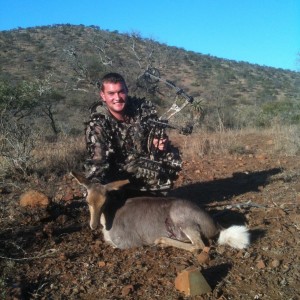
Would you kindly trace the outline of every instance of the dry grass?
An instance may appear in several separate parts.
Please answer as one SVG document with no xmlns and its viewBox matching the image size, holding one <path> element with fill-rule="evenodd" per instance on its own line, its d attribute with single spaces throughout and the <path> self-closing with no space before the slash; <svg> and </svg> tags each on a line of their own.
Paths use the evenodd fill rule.
<svg viewBox="0 0 300 300">
<path fill-rule="evenodd" d="M 237 145 L 237 136 L 243 135 L 244 133 L 237 131 L 211 132 L 204 131 L 196 132 L 189 136 L 183 136 L 171 135 L 170 137 L 175 146 L 179 146 L 183 156 L 183 159 L 188 160 L 195 160 L 211 154 L 220 155 L 227 153 L 233 148 Z"/>
<path fill-rule="evenodd" d="M 283 126 L 279 124 L 275 124 L 270 130 L 271 135 L 274 137 L 275 146 L 274 148 L 277 152 L 290 156 L 298 155 L 300 152 L 300 126 L 290 125 L 292 126 Z"/>
<path fill-rule="evenodd" d="M 76 137 L 61 135 L 56 141 L 50 142 L 41 141 L 36 149 L 34 153 L 37 161 L 39 162 L 36 168 L 39 172 L 43 171 L 48 172 L 59 174 L 63 174 L 71 170 L 79 167 L 83 162 L 86 150 L 85 149 L 84 137 Z"/>
<path fill-rule="evenodd" d="M 170 132 L 170 138 L 175 146 L 180 148 L 184 160 L 196 160 L 208 155 L 224 155 L 237 153 L 240 154 L 250 154 L 252 150 L 256 148 L 263 143 L 268 146 L 265 150 L 271 155 L 274 153 L 289 156 L 299 155 L 300 151 L 300 132 L 299 127 L 293 126 L 283 126 L 275 125 L 270 129 L 254 129 L 230 130 L 219 132 L 198 131 L 188 136 L 179 135 L 175 132 Z M 71 170 L 82 170 L 84 160 L 86 155 L 84 136 L 74 137 L 62 135 L 55 141 L 48 141 L 42 140 L 38 141 L 34 151 L 32 152 L 34 164 L 31 167 L 32 172 L 38 176 L 63 175 L 67 173 Z M 0 178 L 4 178 L 7 174 L 9 167 L 5 157 L 0 157 L 0 168 L 1 166 Z"/>
<path fill-rule="evenodd" d="M 298 155 L 300 152 L 300 128 L 296 126 L 281 126 L 277 125 L 269 129 L 252 129 L 232 130 L 228 130 L 220 132 L 213 132 L 201 131 L 193 133 L 191 136 L 180 136 L 171 134 L 171 139 L 175 146 L 179 146 L 183 154 L 183 158 L 189 160 L 198 159 L 207 155 L 222 155 L 234 153 L 246 154 L 251 152 L 253 147 L 262 143 L 267 143 L 269 146 L 267 150 L 269 154 L 278 153 L 282 155 L 291 156 Z"/>
<path fill-rule="evenodd" d="M 20 170 L 15 162 L 15 158 L 4 155 L 0 155 L 0 180 L 3 181 L 10 178 L 14 180 L 25 179 L 29 179 L 32 175 L 36 175 L 39 177 L 46 177 L 52 174 L 57 175 L 61 175 L 66 173 L 73 169 L 82 168 L 82 164 L 86 152 L 85 148 L 84 137 L 74 137 L 62 135 L 52 141 L 46 141 L 44 137 L 34 138 L 34 146 L 33 148 L 26 157 L 26 170 Z"/>
</svg>

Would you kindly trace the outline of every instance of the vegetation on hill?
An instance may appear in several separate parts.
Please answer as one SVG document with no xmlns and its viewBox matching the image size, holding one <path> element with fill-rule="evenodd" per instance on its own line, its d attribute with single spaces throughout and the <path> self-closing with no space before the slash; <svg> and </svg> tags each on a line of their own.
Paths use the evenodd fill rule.
<svg viewBox="0 0 300 300">
<path fill-rule="evenodd" d="M 254 128 L 271 127 L 279 124 L 299 126 L 300 120 L 300 73 L 223 59 L 197 53 L 159 43 L 153 40 L 141 37 L 137 32 L 122 34 L 101 29 L 95 26 L 75 26 L 67 24 L 13 30 L 0 32 L 0 116 L 1 156 L 7 158 L 24 173 L 28 173 L 30 159 L 39 142 L 56 139 L 59 135 L 69 136 L 82 136 L 84 123 L 88 118 L 90 105 L 99 99 L 97 83 L 104 73 L 114 71 L 122 73 L 128 84 L 131 94 L 149 98 L 157 104 L 160 113 L 166 111 L 175 100 L 179 102 L 173 89 L 160 82 L 147 83 L 142 76 L 148 68 L 154 68 L 158 70 L 162 78 L 170 81 L 194 97 L 195 101 L 169 122 L 182 125 L 188 124 L 194 126 L 194 130 L 222 131 L 228 129 Z"/>
<path fill-rule="evenodd" d="M 165 110 L 174 100 L 174 92 L 167 88 L 162 84 L 145 87 L 138 79 L 148 67 L 158 68 L 163 78 L 170 80 L 190 94 L 198 101 L 200 100 L 203 108 L 201 122 L 197 119 L 195 123 L 212 130 L 218 129 L 221 125 L 227 128 L 235 128 L 259 126 L 268 126 L 275 117 L 285 123 L 294 124 L 300 122 L 300 73 L 217 58 L 158 43 L 150 39 L 143 38 L 137 33 L 121 34 L 104 30 L 94 26 L 52 25 L 54 26 L 38 27 L 0 32 L 1 71 L 0 75 L 1 85 L 8 85 L 9 89 L 22 89 L 25 83 L 36 87 L 38 94 L 52 103 L 52 112 L 56 122 L 57 130 L 69 131 L 81 128 L 83 120 L 87 117 L 89 105 L 98 99 L 96 83 L 103 74 L 109 71 L 118 71 L 125 76 L 132 94 L 149 97 Z M 35 94 L 28 106 L 36 105 L 40 100 Z M 184 114 L 192 114 L 187 110 Z M 1 95 L 1 102 L 3 107 L 3 99 Z M 51 90 L 51 97 L 47 93 Z"/>
</svg>

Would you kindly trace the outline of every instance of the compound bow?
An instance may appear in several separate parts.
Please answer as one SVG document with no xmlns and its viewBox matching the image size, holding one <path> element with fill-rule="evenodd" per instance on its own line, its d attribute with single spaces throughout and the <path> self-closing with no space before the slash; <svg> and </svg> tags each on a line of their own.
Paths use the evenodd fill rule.
<svg viewBox="0 0 300 300">
<path fill-rule="evenodd" d="M 180 159 L 173 157 L 163 157 L 159 155 L 158 146 L 158 142 L 156 147 L 153 147 L 153 140 L 157 139 L 158 141 L 166 136 L 166 128 L 179 130 L 180 133 L 187 135 L 192 133 L 193 126 L 180 127 L 169 124 L 169 120 L 189 104 L 193 103 L 193 97 L 187 94 L 183 89 L 179 88 L 172 82 L 161 78 L 159 71 L 155 68 L 148 68 L 139 79 L 144 81 L 149 84 L 154 84 L 160 81 L 172 88 L 176 90 L 176 97 L 174 102 L 168 110 L 156 120 L 152 119 L 148 121 L 151 130 L 148 139 L 148 155 L 139 157 L 136 165 L 137 169 L 135 176 L 137 178 L 147 179 L 149 186 L 144 188 L 147 190 L 162 190 L 169 189 L 172 183 L 169 179 L 180 170 L 182 166 L 182 163 Z M 178 97 L 184 98 L 184 102 L 180 105 L 176 104 Z"/>
</svg>

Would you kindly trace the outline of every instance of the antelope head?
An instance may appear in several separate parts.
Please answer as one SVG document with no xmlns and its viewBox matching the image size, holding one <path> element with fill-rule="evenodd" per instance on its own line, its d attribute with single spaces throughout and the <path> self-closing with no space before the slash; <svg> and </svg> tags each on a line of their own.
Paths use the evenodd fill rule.
<svg viewBox="0 0 300 300">
<path fill-rule="evenodd" d="M 78 182 L 80 185 L 84 186 L 87 190 L 87 195 L 86 200 L 89 207 L 90 215 L 90 228 L 94 230 L 99 225 L 101 210 L 107 199 L 107 192 L 114 190 L 119 190 L 123 186 L 129 183 L 129 180 L 124 180 L 116 181 L 103 185 L 99 183 L 94 183 L 89 180 L 79 173 L 72 171 L 71 174 Z"/>
</svg>

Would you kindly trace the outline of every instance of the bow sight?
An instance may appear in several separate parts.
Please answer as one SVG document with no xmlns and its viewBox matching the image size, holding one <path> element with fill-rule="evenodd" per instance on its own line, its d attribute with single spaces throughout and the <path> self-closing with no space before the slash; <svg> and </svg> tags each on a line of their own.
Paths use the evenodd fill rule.
<svg viewBox="0 0 300 300">
<path fill-rule="evenodd" d="M 171 81 L 162 79 L 158 70 L 154 68 L 148 68 L 139 79 L 151 85 L 161 81 L 171 88 L 175 89 L 176 95 L 175 101 L 165 113 L 157 119 L 151 119 L 147 121 L 150 128 L 150 133 L 148 139 L 148 154 L 145 156 L 140 156 L 136 162 L 137 170 L 135 176 L 136 178 L 140 178 L 147 182 L 148 186 L 144 189 L 153 191 L 169 189 L 172 184 L 171 180 L 176 178 L 177 173 L 181 170 L 182 164 L 179 154 L 174 156 L 174 153 L 165 153 L 159 150 L 159 140 L 163 140 L 167 138 L 166 129 L 175 129 L 179 131 L 179 133 L 187 135 L 192 133 L 193 126 L 191 125 L 181 127 L 169 124 L 169 120 L 176 114 L 189 104 L 193 102 L 193 97 L 187 94 L 183 89 L 179 88 Z M 179 97 L 184 100 L 180 105 L 176 104 Z M 156 147 L 154 142 L 155 138 L 157 140 Z"/>
</svg>

